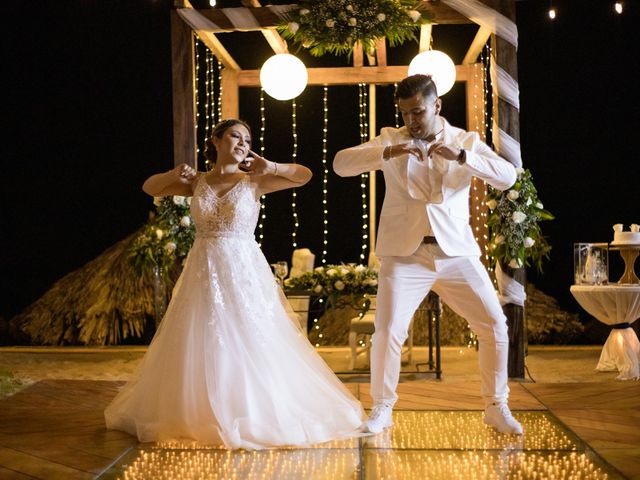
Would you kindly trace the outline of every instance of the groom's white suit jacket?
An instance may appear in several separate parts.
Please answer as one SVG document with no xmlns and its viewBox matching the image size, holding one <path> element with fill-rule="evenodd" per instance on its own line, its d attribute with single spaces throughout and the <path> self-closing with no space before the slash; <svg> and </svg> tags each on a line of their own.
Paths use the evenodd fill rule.
<svg viewBox="0 0 640 480">
<path fill-rule="evenodd" d="M 377 256 L 408 256 L 416 251 L 427 231 L 427 219 L 441 249 L 449 256 L 475 256 L 481 253 L 469 224 L 469 193 L 472 177 L 476 176 L 499 190 L 505 190 L 515 183 L 517 175 L 514 167 L 495 153 L 479 139 L 478 134 L 451 126 L 443 117 L 438 117 L 443 126 L 443 133 L 437 137 L 448 145 L 466 150 L 466 161 L 463 165 L 434 156 L 431 167 L 418 163 L 411 154 L 383 161 L 384 146 L 411 142 L 412 138 L 406 128 L 383 128 L 379 136 L 364 144 L 339 151 L 336 155 L 333 165 L 335 172 L 341 176 L 352 176 L 375 170 L 383 170 L 385 182 L 385 196 L 380 218 L 376 250 Z M 424 175 L 430 179 L 426 186 L 412 180 L 417 175 Z"/>
</svg>

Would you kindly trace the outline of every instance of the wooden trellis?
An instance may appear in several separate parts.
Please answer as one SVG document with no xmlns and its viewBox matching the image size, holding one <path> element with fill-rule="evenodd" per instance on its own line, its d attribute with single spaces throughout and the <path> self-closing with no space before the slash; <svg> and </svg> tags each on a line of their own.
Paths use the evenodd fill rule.
<svg viewBox="0 0 640 480">
<path fill-rule="evenodd" d="M 196 120 L 194 51 L 193 32 L 206 45 L 223 65 L 221 86 L 224 92 L 222 99 L 222 118 L 236 118 L 239 114 L 239 87 L 260 87 L 259 70 L 243 70 L 215 35 L 223 32 L 244 31 L 260 31 L 275 53 L 287 53 L 287 45 L 275 29 L 280 19 L 280 14 L 290 6 L 261 7 L 258 0 L 243 0 L 243 7 L 220 9 L 195 9 L 187 2 L 177 2 L 171 16 L 173 95 L 174 162 L 196 165 Z M 477 131 L 484 140 L 485 134 L 482 120 L 484 116 L 483 81 L 477 70 L 483 68 L 482 63 L 476 63 L 487 41 L 491 40 L 493 61 L 517 82 L 517 58 L 516 47 L 496 34 L 485 25 L 479 27 L 460 65 L 456 66 L 457 82 L 465 83 L 467 121 L 466 130 Z M 364 83 L 370 85 L 369 123 L 371 136 L 375 136 L 375 85 L 385 85 L 400 82 L 407 74 L 407 66 L 392 66 L 387 64 L 386 42 L 380 39 L 374 52 L 367 54 L 360 47 L 354 50 L 352 67 L 308 68 L 308 86 L 353 85 Z M 494 140 L 499 154 L 520 167 L 519 153 L 514 156 L 508 150 L 501 151 L 502 139 L 519 141 L 519 111 L 512 104 L 499 97 L 493 102 Z M 447 24 L 473 24 L 473 21 L 441 1 L 422 1 L 422 7 L 431 13 L 432 24 L 421 27 L 419 51 L 428 50 L 432 27 Z M 515 0 L 469 0 L 491 8 L 498 14 L 515 22 Z M 510 366 L 510 377 L 524 377 L 524 334 L 521 330 L 516 347 L 516 367 Z M 487 211 L 483 202 L 485 187 L 483 182 L 474 181 L 470 212 Z M 486 247 L 487 229 L 481 215 L 471 215 L 470 223 L 483 251 Z M 373 252 L 375 242 L 375 175 L 370 175 L 370 245 Z M 508 304 L 506 311 L 511 320 L 523 324 L 524 308 Z M 520 278 L 515 274 L 517 280 L 524 284 L 523 270 Z M 366 56 L 368 65 L 363 65 Z"/>
</svg>

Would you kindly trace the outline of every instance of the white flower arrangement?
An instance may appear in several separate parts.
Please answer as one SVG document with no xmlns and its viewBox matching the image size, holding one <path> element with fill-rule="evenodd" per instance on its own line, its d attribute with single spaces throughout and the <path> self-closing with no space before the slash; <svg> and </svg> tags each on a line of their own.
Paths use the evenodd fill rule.
<svg viewBox="0 0 640 480">
<path fill-rule="evenodd" d="M 542 260 L 548 257 L 551 247 L 543 237 L 538 222 L 546 220 L 551 220 L 555 217 L 544 208 L 537 196 L 537 192 L 533 184 L 530 170 L 519 168 L 516 169 L 518 176 L 514 185 L 509 189 L 503 192 L 489 187 L 486 203 L 489 209 L 489 214 L 487 222 L 490 232 L 490 239 L 489 250 L 493 262 L 499 262 L 512 268 L 521 268 L 533 264 L 541 271 Z"/>
<path fill-rule="evenodd" d="M 190 216 L 190 198 L 179 196 L 153 198 L 156 212 L 150 213 L 149 220 L 133 243 L 130 252 L 130 257 L 137 269 L 141 272 L 148 270 L 158 270 L 164 275 L 172 274 L 177 262 L 187 255 L 193 243 L 195 235 L 195 227 Z"/>
<path fill-rule="evenodd" d="M 318 295 L 330 297 L 345 296 L 361 296 L 367 294 L 375 294 L 377 290 L 377 271 L 369 268 L 363 265 L 347 264 L 348 265 L 329 265 L 317 267 L 313 271 L 305 273 L 299 276 L 286 279 L 284 283 L 285 290 L 290 289 L 312 291 Z"/>
<path fill-rule="evenodd" d="M 400 45 L 406 41 L 415 39 L 415 30 L 422 24 L 431 22 L 426 11 L 420 10 L 420 2 L 413 0 L 336 0 L 328 1 L 304 0 L 299 3 L 299 7 L 288 11 L 283 22 L 278 28 L 283 37 L 310 49 L 310 53 L 315 56 L 321 56 L 327 53 L 350 55 L 356 42 L 360 42 L 366 51 L 373 50 L 376 39 L 387 38 L 391 46 Z"/>
</svg>

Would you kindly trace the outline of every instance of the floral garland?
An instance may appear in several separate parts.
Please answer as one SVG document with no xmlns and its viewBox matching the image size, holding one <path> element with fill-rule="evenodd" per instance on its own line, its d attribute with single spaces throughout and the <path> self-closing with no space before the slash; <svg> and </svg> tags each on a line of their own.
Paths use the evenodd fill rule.
<svg viewBox="0 0 640 480">
<path fill-rule="evenodd" d="M 277 28 L 283 37 L 294 41 L 309 49 L 312 55 L 321 56 L 327 53 L 350 55 L 356 42 L 360 42 L 367 52 L 373 51 L 376 39 L 387 38 L 391 46 L 400 45 L 406 41 L 415 39 L 415 28 L 421 24 L 430 22 L 429 14 L 420 8 L 420 2 L 413 0 L 337 0 L 327 1 L 308 0 L 300 2 L 299 8 L 292 9 L 286 14 L 284 22 Z"/>
<path fill-rule="evenodd" d="M 195 228 L 190 215 L 190 197 L 176 196 L 154 198 L 154 202 L 157 212 L 150 214 L 150 218 L 140 234 L 134 241 L 130 253 L 130 257 L 139 272 L 158 270 L 164 275 L 173 274 L 177 263 L 186 257 L 193 243 L 195 236 Z"/>
<path fill-rule="evenodd" d="M 542 235 L 538 222 L 546 220 L 553 220 L 554 216 L 544 208 L 537 195 L 530 171 L 526 169 L 516 168 L 518 176 L 514 185 L 509 189 L 502 192 L 489 186 L 486 204 L 490 211 L 487 222 L 490 232 L 490 251 L 493 263 L 499 262 L 512 268 L 521 268 L 533 264 L 542 272 L 542 259 L 548 258 L 551 247 Z"/>
<path fill-rule="evenodd" d="M 361 296 L 367 294 L 375 294 L 377 290 L 377 271 L 369 268 L 363 265 L 347 264 L 343 265 L 332 265 L 320 266 L 311 271 L 296 277 L 286 279 L 284 283 L 284 288 L 311 291 L 320 296 L 334 297 L 341 296 Z"/>
</svg>

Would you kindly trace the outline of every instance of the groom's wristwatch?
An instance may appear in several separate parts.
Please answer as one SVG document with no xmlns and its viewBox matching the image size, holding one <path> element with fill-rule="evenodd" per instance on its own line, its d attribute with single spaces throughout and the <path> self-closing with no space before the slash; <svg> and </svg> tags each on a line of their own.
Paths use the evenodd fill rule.
<svg viewBox="0 0 640 480">
<path fill-rule="evenodd" d="M 466 161 L 466 153 L 464 149 L 460 149 L 460 152 L 456 159 L 459 165 L 463 165 Z"/>
</svg>

